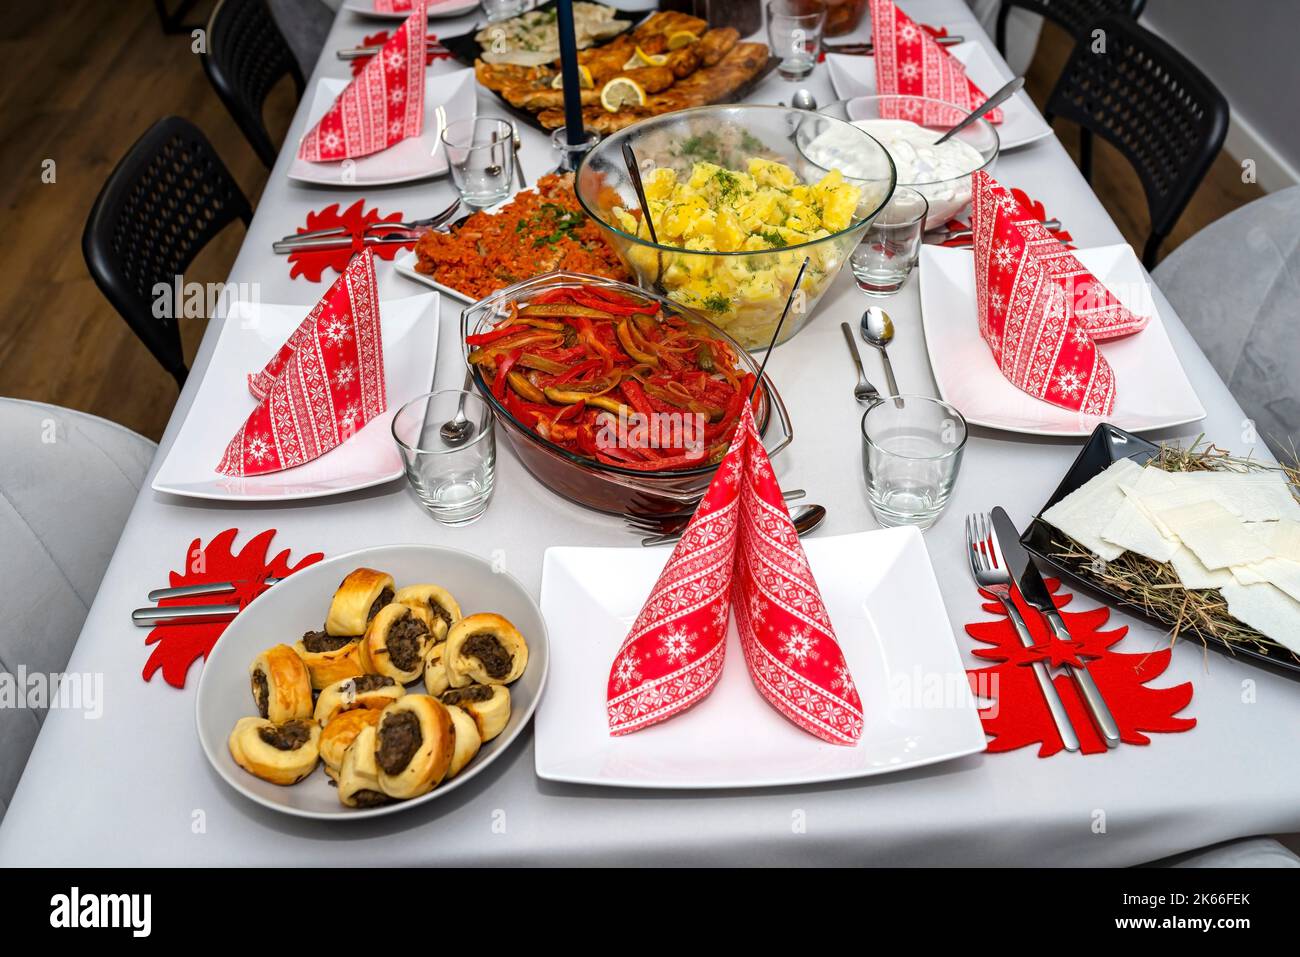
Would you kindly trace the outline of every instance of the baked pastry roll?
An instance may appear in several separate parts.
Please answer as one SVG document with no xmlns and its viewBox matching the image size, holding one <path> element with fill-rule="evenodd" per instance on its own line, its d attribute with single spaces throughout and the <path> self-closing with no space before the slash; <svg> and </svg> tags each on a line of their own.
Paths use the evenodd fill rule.
<svg viewBox="0 0 1300 957">
<path fill-rule="evenodd" d="M 380 788 L 378 778 L 378 766 L 376 760 L 376 728 L 372 726 L 363 727 L 353 742 L 344 753 L 337 779 L 338 793 L 341 803 L 347 807 L 360 808 L 371 807 L 386 803 L 389 799 Z"/>
<path fill-rule="evenodd" d="M 454 739 L 452 758 L 448 769 L 447 778 L 455 777 L 473 758 L 479 751 L 482 741 L 476 722 L 470 714 L 459 706 L 449 705 L 445 707 L 452 720 Z"/>
<path fill-rule="evenodd" d="M 259 715 L 276 725 L 298 718 L 309 718 L 313 715 L 312 686 L 307 667 L 293 648 L 283 643 L 262 651 L 250 666 L 250 682 L 255 705 Z"/>
<path fill-rule="evenodd" d="M 403 587 L 396 592 L 394 601 L 414 607 L 423 607 L 430 612 L 432 623 L 431 631 L 435 642 L 445 641 L 449 628 L 463 617 L 459 605 L 448 591 L 435 584 L 420 584 Z"/>
<path fill-rule="evenodd" d="M 343 712 L 334 717 L 320 732 L 319 746 L 320 756 L 330 777 L 336 779 L 341 766 L 344 753 L 364 728 L 377 726 L 382 712 L 378 710 L 361 708 Z"/>
<path fill-rule="evenodd" d="M 430 695 L 437 697 L 447 690 L 450 686 L 443 658 L 446 647 L 446 642 L 441 642 L 437 644 L 430 644 L 426 650 L 423 676 L 426 689 Z"/>
<path fill-rule="evenodd" d="M 378 779 L 381 790 L 391 798 L 409 799 L 428 793 L 444 779 L 451 762 L 454 738 L 452 720 L 446 708 L 435 699 L 425 695 L 407 694 L 384 709 L 378 726 L 375 758 L 378 765 Z"/>
<path fill-rule="evenodd" d="M 325 630 L 329 635 L 357 637 L 364 634 L 370 621 L 374 618 L 382 607 L 392 602 L 394 595 L 394 581 L 391 575 L 365 567 L 354 570 L 343 580 L 333 596 L 325 624 Z"/>
<path fill-rule="evenodd" d="M 509 719 L 511 709 L 509 689 L 502 685 L 471 685 L 464 688 L 454 688 L 442 694 L 438 700 L 445 705 L 458 707 L 469 713 L 478 727 L 482 743 L 492 740 L 504 730 Z"/>
<path fill-rule="evenodd" d="M 392 678 L 384 675 L 362 675 L 338 681 L 323 689 L 317 699 L 314 715 L 315 719 L 324 726 L 338 714 L 354 709 L 381 710 L 394 700 L 406 693 L 404 687 Z"/>
<path fill-rule="evenodd" d="M 418 679 L 423 672 L 425 652 L 430 641 L 431 619 L 427 610 L 394 603 L 382 608 L 370 624 L 362 641 L 362 660 L 367 673 L 386 675 L 404 684 Z"/>
<path fill-rule="evenodd" d="M 519 678 L 527 667 L 528 651 L 524 638 L 511 622 L 497 614 L 481 613 L 463 618 L 450 629 L 443 658 L 451 687 L 458 688 L 474 683 L 485 684 L 508 684 Z"/>
<path fill-rule="evenodd" d="M 239 720 L 228 738 L 228 747 L 235 762 L 248 772 L 264 780 L 279 785 L 292 785 L 309 775 L 315 768 L 319 755 L 320 728 L 313 720 L 294 719 L 281 723 L 255 717 L 246 717 Z"/>
<path fill-rule="evenodd" d="M 336 636 L 322 630 L 307 632 L 294 648 L 307 667 L 313 688 L 320 690 L 337 681 L 365 673 L 361 660 L 360 637 Z"/>
</svg>

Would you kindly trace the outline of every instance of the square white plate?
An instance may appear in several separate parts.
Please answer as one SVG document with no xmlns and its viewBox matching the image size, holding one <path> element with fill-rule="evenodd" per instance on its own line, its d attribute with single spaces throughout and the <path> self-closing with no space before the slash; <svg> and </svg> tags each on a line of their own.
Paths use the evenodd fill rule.
<svg viewBox="0 0 1300 957">
<path fill-rule="evenodd" d="M 474 117 L 476 109 L 475 80 L 472 68 L 426 78 L 425 107 L 423 130 L 420 136 L 407 138 L 382 151 L 355 159 L 324 163 L 308 162 L 294 155 L 287 174 L 290 179 L 318 185 L 335 186 L 373 186 L 400 183 L 436 176 L 447 171 L 448 165 L 439 137 L 450 122 Z M 318 80 L 309 114 L 308 131 L 325 114 L 349 83 L 346 79 L 325 78 Z"/>
<path fill-rule="evenodd" d="M 479 0 L 430 0 L 427 9 L 427 18 L 431 20 L 462 15 L 475 10 L 479 7 Z M 411 16 L 411 11 L 392 13 L 375 11 L 373 0 L 343 0 L 342 9 L 366 17 L 399 21 L 407 19 Z"/>
<path fill-rule="evenodd" d="M 987 744 L 922 536 L 912 527 L 806 540 L 804 546 L 864 705 L 865 731 L 854 748 L 825 743 L 801 730 L 774 710 L 753 686 L 732 623 L 723 673 L 712 693 L 693 708 L 650 728 L 620 738 L 609 735 L 605 702 L 609 667 L 671 551 L 666 548 L 549 548 L 544 557 L 541 604 L 553 641 L 548 693 L 536 716 L 536 772 L 542 779 L 595 785 L 678 789 L 785 786 L 863 777 L 939 762 L 983 751 Z M 946 690 L 942 701 L 922 694 L 930 686 Z"/>
<path fill-rule="evenodd" d="M 931 366 L 942 398 L 956 407 L 971 424 L 1020 433 L 1063 436 L 1085 436 L 1103 419 L 1072 412 L 1026 394 L 1004 377 L 979 332 L 973 257 L 971 250 L 922 245 L 918 268 L 924 333 Z M 1075 251 L 1077 258 L 1132 312 L 1153 317 L 1144 330 L 1134 335 L 1098 345 L 1116 375 L 1116 399 L 1113 413 L 1104 420 L 1134 433 L 1194 422 L 1207 415 L 1178 359 L 1153 300 L 1147 275 L 1131 246 L 1120 244 Z"/>
<path fill-rule="evenodd" d="M 347 441 L 313 461 L 283 471 L 254 476 L 226 476 L 215 471 L 225 447 L 257 404 L 247 387 L 247 375 L 262 368 L 304 318 L 310 306 L 233 303 L 223 324 L 218 342 L 188 414 L 152 483 L 153 490 L 189 497 L 231 501 L 284 500 L 326 496 L 369 487 L 401 477 L 403 465 L 390 432 L 391 418 L 404 402 L 431 389 L 436 361 L 439 318 L 439 294 L 430 293 L 380 302 L 388 408 Z"/>
<path fill-rule="evenodd" d="M 1051 135 L 1053 131 L 1023 89 L 1003 106 L 1003 122 L 995 126 L 999 136 L 1001 150 L 1005 151 L 1026 145 Z M 828 54 L 826 58 L 832 86 L 840 99 L 876 94 L 874 57 L 856 55 Z M 946 49 L 965 66 L 969 76 L 986 94 L 990 94 L 1011 79 L 1011 73 L 999 64 L 977 43 L 967 42 Z"/>
</svg>

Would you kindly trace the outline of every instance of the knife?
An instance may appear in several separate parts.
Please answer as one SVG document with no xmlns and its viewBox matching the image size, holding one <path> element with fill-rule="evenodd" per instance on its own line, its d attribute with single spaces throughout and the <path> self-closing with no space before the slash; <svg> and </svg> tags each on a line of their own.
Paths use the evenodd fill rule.
<svg viewBox="0 0 1300 957">
<path fill-rule="evenodd" d="M 1021 545 L 1019 532 L 1003 508 L 995 507 L 992 511 L 992 522 L 1007 568 L 1026 602 L 1037 610 L 1058 640 L 1065 642 L 1073 641 L 1042 577 L 1027 550 Z M 1120 733 L 1116 722 L 1085 664 L 1078 665 L 1066 664 L 1065 669 L 1074 681 L 1100 735 L 1108 748 L 1116 748 L 1120 742 Z"/>
</svg>

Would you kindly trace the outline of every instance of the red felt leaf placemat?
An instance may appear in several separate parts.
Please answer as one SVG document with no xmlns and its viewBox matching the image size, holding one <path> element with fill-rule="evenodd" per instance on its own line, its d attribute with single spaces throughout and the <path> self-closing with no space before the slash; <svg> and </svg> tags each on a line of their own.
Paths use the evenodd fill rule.
<svg viewBox="0 0 1300 957">
<path fill-rule="evenodd" d="M 204 547 L 198 537 L 191 542 L 180 565 L 181 571 L 170 571 L 167 585 L 171 587 L 232 581 L 238 585 L 234 592 L 161 600 L 158 607 L 237 604 L 241 609 L 268 588 L 266 578 L 282 578 L 323 558 L 323 552 L 310 553 L 295 563 L 290 562 L 287 548 L 268 560 L 267 553 L 276 529 L 268 529 L 257 534 L 236 554 L 232 548 L 239 529 L 231 528 L 217 534 Z M 214 621 L 173 623 L 155 626 L 145 639 L 145 644 L 154 646 L 142 672 L 144 680 L 149 681 L 160 669 L 165 681 L 176 688 L 183 688 L 191 665 L 200 658 L 205 659 L 232 619 Z"/>
<path fill-rule="evenodd" d="M 1032 649 L 1022 646 L 1010 621 L 992 595 L 980 590 L 988 601 L 982 608 L 998 618 L 966 625 L 967 634 L 988 646 L 973 650 L 975 657 L 995 662 L 991 667 L 967 670 L 973 694 L 990 702 L 979 711 L 985 730 L 991 737 L 987 750 L 995 754 L 1037 744 L 1039 757 L 1047 757 L 1064 750 L 1030 665 L 1044 659 L 1052 669 L 1066 662 L 1085 662 L 1120 729 L 1122 744 L 1149 745 L 1149 734 L 1187 731 L 1197 723 L 1195 718 L 1177 716 L 1190 702 L 1194 691 L 1190 681 L 1167 688 L 1152 688 L 1148 684 L 1166 671 L 1172 654 L 1170 647 L 1147 653 L 1121 653 L 1112 649 L 1127 634 L 1127 625 L 1104 631 L 1111 610 L 1103 606 L 1088 611 L 1060 613 L 1074 641 L 1067 644 L 1054 638 L 1040 615 L 1013 590 L 1013 598 L 1036 643 Z M 1093 725 L 1070 676 L 1059 673 L 1053 680 L 1080 742 L 1081 754 L 1100 754 L 1109 751 Z M 1055 579 L 1046 579 L 1057 608 L 1063 608 L 1074 599 Z"/>
<path fill-rule="evenodd" d="M 347 228 L 352 244 L 322 249 L 293 251 L 287 256 L 291 266 L 290 279 L 301 277 L 318 283 L 327 269 L 341 274 L 356 253 L 364 247 L 364 234 L 367 227 L 377 223 L 402 221 L 403 215 L 400 211 L 383 214 L 376 208 L 365 210 L 365 199 L 360 199 L 341 212 L 337 202 L 317 212 L 308 213 L 305 225 L 297 228 L 297 233 L 342 226 Z M 411 248 L 416 243 L 413 239 L 404 243 L 395 242 L 370 245 L 372 252 L 379 258 L 392 261 L 400 251 Z"/>
</svg>

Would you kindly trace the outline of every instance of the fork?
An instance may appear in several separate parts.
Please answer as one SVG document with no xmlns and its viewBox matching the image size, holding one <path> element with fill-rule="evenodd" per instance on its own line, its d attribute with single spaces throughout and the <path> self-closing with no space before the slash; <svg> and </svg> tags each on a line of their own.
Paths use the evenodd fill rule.
<svg viewBox="0 0 1300 957">
<path fill-rule="evenodd" d="M 448 207 L 429 217 L 417 220 L 379 223 L 372 224 L 366 228 L 365 235 L 381 231 L 415 231 L 436 228 L 444 223 L 458 211 L 462 201 L 457 197 Z M 296 247 L 299 241 L 321 237 L 343 236 L 349 234 L 346 226 L 336 226 L 288 235 L 273 243 L 273 248 L 276 252 L 289 251 Z"/>
<path fill-rule="evenodd" d="M 988 513 L 977 513 L 966 516 L 966 547 L 968 563 L 977 585 L 992 595 L 1000 602 L 1013 626 L 1022 645 L 1031 649 L 1035 644 L 1024 620 L 1013 602 L 1011 590 L 1011 578 L 997 542 Z M 1032 666 L 1045 701 L 1066 750 L 1074 752 L 1079 750 L 1079 742 L 1045 661 L 1037 660 Z"/>
<path fill-rule="evenodd" d="M 657 536 L 671 536 L 681 531 L 688 525 L 698 506 L 698 501 L 688 509 L 649 514 L 629 513 L 624 515 L 625 524 L 631 531 L 647 533 Z M 787 502 L 801 499 L 807 496 L 806 490 L 799 488 L 781 492 Z"/>
</svg>

